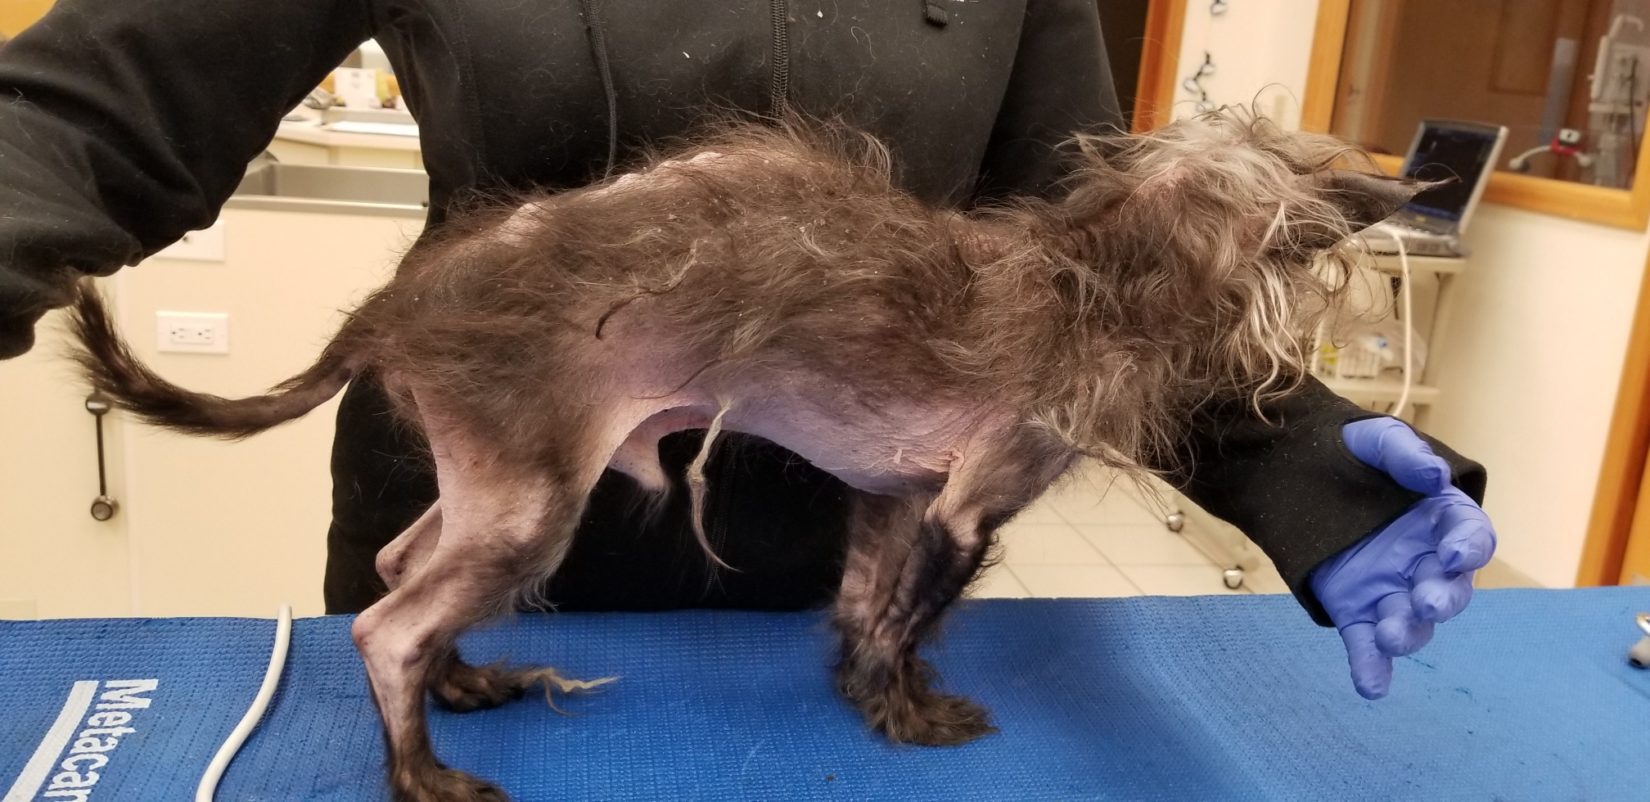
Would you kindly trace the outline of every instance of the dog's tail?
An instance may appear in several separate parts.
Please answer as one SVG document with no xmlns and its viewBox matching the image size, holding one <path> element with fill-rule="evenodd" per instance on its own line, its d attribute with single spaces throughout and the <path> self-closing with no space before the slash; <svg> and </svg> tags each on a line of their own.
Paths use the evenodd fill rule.
<svg viewBox="0 0 1650 802">
<path fill-rule="evenodd" d="M 142 364 L 115 328 L 102 299 L 88 280 L 79 284 L 71 311 L 71 327 L 79 343 L 73 354 L 93 388 L 148 423 L 189 434 L 241 439 L 302 416 L 337 394 L 352 377 L 357 366 L 349 353 L 355 319 L 346 324 L 311 367 L 259 396 L 231 399 L 190 391 L 170 383 Z"/>
</svg>

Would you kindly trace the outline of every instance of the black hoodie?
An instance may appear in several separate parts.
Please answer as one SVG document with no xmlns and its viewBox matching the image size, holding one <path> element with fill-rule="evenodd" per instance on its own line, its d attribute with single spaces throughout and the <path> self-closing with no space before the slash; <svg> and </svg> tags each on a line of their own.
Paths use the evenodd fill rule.
<svg viewBox="0 0 1650 802">
<path fill-rule="evenodd" d="M 409 107 L 418 118 L 431 189 L 433 225 L 467 189 L 577 186 L 624 162 L 643 143 L 689 133 L 715 109 L 774 115 L 790 106 L 815 116 L 837 115 L 882 137 L 893 153 L 899 184 L 928 201 L 961 207 L 1013 193 L 1053 194 L 1063 167 L 1052 146 L 1072 133 L 1120 123 L 1094 0 L 726 0 L 714 3 L 631 0 L 60 0 L 45 19 L 0 49 L 0 356 L 26 349 L 34 321 L 82 274 L 108 275 L 211 223 L 283 116 L 366 38 L 376 37 L 394 62 Z M 828 599 L 840 575 L 845 487 L 771 444 L 730 436 L 711 461 L 708 521 L 721 555 L 741 571 L 711 573 L 688 532 L 679 502 L 651 520 L 641 515 L 628 479 L 605 477 L 549 597 L 565 608 L 800 607 Z M 1193 500 L 1243 528 L 1270 555 L 1315 619 L 1325 621 L 1304 583 L 1310 569 L 1402 512 L 1416 498 L 1346 454 L 1338 427 L 1365 413 L 1314 383 L 1258 421 L 1239 406 L 1212 412 L 1190 445 L 1197 458 L 1183 481 Z M 326 584 L 329 611 L 359 611 L 380 591 L 371 556 L 435 497 L 432 475 L 386 420 L 382 394 L 371 381 L 357 381 L 345 392 L 333 458 L 334 506 Z M 661 444 L 666 466 L 678 474 L 696 448 L 696 435 L 683 433 Z M 1483 470 L 1434 443 L 1456 466 L 1458 483 L 1477 499 L 1483 490 Z"/>
</svg>

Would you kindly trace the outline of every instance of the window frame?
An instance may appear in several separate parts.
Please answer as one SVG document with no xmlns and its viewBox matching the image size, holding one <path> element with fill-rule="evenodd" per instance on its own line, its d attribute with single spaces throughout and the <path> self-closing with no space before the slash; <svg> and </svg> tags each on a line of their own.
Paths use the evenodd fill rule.
<svg viewBox="0 0 1650 802">
<path fill-rule="evenodd" d="M 1493 173 L 1482 197 L 1485 202 L 1556 216 L 1633 230 L 1644 230 L 1650 221 L 1650 149 L 1645 146 L 1650 136 L 1641 136 L 1632 189 L 1609 188 L 1498 170 Z M 1328 132 L 1331 125 L 1352 0 L 1319 0 L 1300 124 L 1305 131 Z M 1373 158 L 1384 171 L 1395 174 L 1400 169 L 1402 158 L 1379 154 Z"/>
</svg>

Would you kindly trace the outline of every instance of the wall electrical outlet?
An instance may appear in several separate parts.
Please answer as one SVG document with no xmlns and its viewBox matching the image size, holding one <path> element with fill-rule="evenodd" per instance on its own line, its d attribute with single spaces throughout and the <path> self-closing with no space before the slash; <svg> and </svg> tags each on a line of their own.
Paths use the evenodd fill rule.
<svg viewBox="0 0 1650 802">
<path fill-rule="evenodd" d="M 229 322 L 227 314 L 160 311 L 156 313 L 157 329 L 157 349 L 162 352 L 225 354 L 229 352 Z"/>
<path fill-rule="evenodd" d="M 226 258 L 226 239 L 224 222 L 221 218 L 205 229 L 187 233 L 179 241 L 155 254 L 155 258 L 213 262 L 224 262 Z"/>
</svg>

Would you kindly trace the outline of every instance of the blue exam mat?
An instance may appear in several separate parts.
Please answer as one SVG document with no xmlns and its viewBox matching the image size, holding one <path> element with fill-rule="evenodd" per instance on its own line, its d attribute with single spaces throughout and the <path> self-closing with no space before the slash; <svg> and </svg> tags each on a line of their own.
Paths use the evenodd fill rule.
<svg viewBox="0 0 1650 802">
<path fill-rule="evenodd" d="M 1002 731 L 965 747 L 939 749 L 890 745 L 870 732 L 831 688 L 832 642 L 822 615 L 695 611 L 658 614 L 564 614 L 521 616 L 465 637 L 465 654 L 473 660 L 552 664 L 574 677 L 621 676 L 601 693 L 564 700 L 565 717 L 532 697 L 489 712 L 431 714 L 436 751 L 449 763 L 496 781 L 518 800 L 579 799 L 1650 799 L 1650 673 L 1628 667 L 1624 654 L 1638 636 L 1631 615 L 1650 608 L 1650 588 L 1596 590 L 1485 592 L 1422 653 L 1399 661 L 1392 697 L 1371 704 L 1353 694 L 1338 637 L 1311 624 L 1291 599 L 1276 596 L 967 602 L 949 621 L 943 640 L 929 651 L 949 688 L 987 704 Z M 94 706 L 128 715 L 65 722 L 78 735 L 97 724 L 124 724 L 88 798 L 95 800 L 189 799 L 204 766 L 253 698 L 265 668 L 274 623 L 240 619 L 133 619 L 0 623 L 0 792 L 11 787 L 81 680 Z M 384 799 L 380 727 L 343 616 L 296 621 L 289 660 L 274 705 L 224 776 L 219 800 Z M 87 749 L 111 745 L 94 734 L 75 769 L 93 766 Z M 113 681 L 157 679 L 153 688 Z"/>
</svg>

